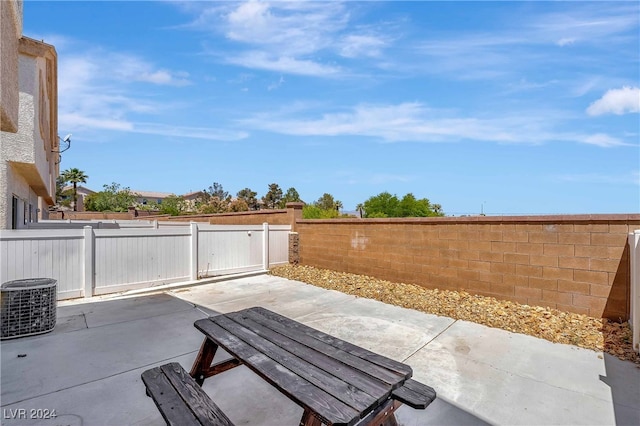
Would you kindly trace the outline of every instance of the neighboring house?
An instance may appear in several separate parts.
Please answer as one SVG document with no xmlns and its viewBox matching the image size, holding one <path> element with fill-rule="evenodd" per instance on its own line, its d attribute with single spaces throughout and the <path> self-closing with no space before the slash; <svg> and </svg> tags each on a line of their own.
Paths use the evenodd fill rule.
<svg viewBox="0 0 640 426">
<path fill-rule="evenodd" d="M 48 210 L 55 203 L 56 179 L 59 173 L 59 142 L 57 132 L 57 55 L 54 46 L 26 37 L 21 37 L 17 43 L 18 65 L 18 73 L 5 74 L 5 58 L 9 58 L 17 52 L 7 50 L 16 48 L 9 42 L 5 43 L 5 37 L 13 37 L 16 29 L 15 22 L 5 25 L 10 19 L 15 19 L 15 9 L 19 12 L 21 22 L 22 2 L 1 0 L 2 66 L 2 126 L 0 150 L 0 229 L 13 229 L 26 227 L 26 223 L 48 218 Z M 11 111 L 6 114 L 8 118 L 5 123 L 5 83 L 11 85 L 16 77 L 19 85 L 17 131 L 13 131 L 11 124 Z M 11 101 L 6 106 L 12 110 Z M 14 11 L 8 14 L 13 6 Z"/>
<path fill-rule="evenodd" d="M 76 189 L 77 199 L 77 205 L 76 211 L 85 211 L 84 204 L 84 199 L 88 196 L 96 192 L 80 185 L 77 185 Z M 68 199 L 72 202 L 73 194 L 73 185 L 68 185 L 63 188 L 63 193 L 68 194 L 61 197 L 63 201 L 64 200 Z"/>
<path fill-rule="evenodd" d="M 162 192 L 145 191 L 141 191 L 131 190 L 131 194 L 132 193 L 136 195 L 136 201 L 139 205 L 150 206 L 158 206 L 168 197 L 175 194 Z"/>
<path fill-rule="evenodd" d="M 203 191 L 196 191 L 194 192 L 190 192 L 183 195 L 182 196 L 185 201 L 185 203 L 187 207 L 187 211 L 195 211 L 197 202 L 203 197 L 204 193 Z"/>
</svg>

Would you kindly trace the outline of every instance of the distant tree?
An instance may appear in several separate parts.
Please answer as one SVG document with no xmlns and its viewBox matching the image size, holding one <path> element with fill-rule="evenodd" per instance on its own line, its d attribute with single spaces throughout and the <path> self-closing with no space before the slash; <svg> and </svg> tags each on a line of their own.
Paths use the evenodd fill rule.
<svg viewBox="0 0 640 426">
<path fill-rule="evenodd" d="M 127 211 L 129 207 L 134 205 L 137 197 L 136 194 L 132 193 L 128 187 L 122 188 L 115 182 L 110 185 L 104 185 L 102 191 L 91 194 L 85 198 L 85 209 L 89 211 L 105 211 L 122 212 Z"/>
<path fill-rule="evenodd" d="M 359 217 L 362 218 L 363 216 L 364 204 L 362 203 L 360 203 L 356 205 L 356 209 L 359 213 Z"/>
<path fill-rule="evenodd" d="M 269 209 L 273 209 L 277 208 L 280 204 L 283 195 L 282 190 L 277 183 L 269 184 L 269 191 L 262 198 L 263 204 L 265 208 Z"/>
<path fill-rule="evenodd" d="M 367 218 L 400 217 L 421 217 L 444 216 L 441 206 L 437 204 L 437 210 L 432 206 L 427 198 L 418 199 L 411 193 L 406 194 L 400 201 L 396 195 L 392 195 L 388 192 L 383 192 L 375 196 L 371 197 L 364 202 L 363 209 Z"/>
<path fill-rule="evenodd" d="M 310 204 L 303 207 L 302 212 L 303 219 L 332 219 L 337 218 L 341 216 L 339 212 L 335 209 L 323 209 L 314 204 Z"/>
<path fill-rule="evenodd" d="M 314 205 L 322 210 L 332 210 L 339 211 L 343 206 L 341 201 L 335 200 L 332 194 L 324 193 L 318 200 L 314 202 Z"/>
<path fill-rule="evenodd" d="M 62 206 L 66 207 L 70 207 L 73 195 L 73 189 L 64 189 L 66 182 L 63 176 L 59 175 L 56 179 L 56 204 Z"/>
<path fill-rule="evenodd" d="M 300 202 L 302 201 L 297 190 L 293 187 L 292 187 L 287 190 L 280 203 L 279 207 L 282 208 L 286 208 L 286 204 L 290 202 Z"/>
<path fill-rule="evenodd" d="M 202 214 L 207 214 L 224 213 L 229 211 L 229 206 L 231 202 L 231 198 L 221 199 L 216 196 L 210 197 L 207 203 L 200 204 L 198 207 L 198 212 Z"/>
<path fill-rule="evenodd" d="M 72 195 L 73 203 L 73 210 L 77 212 L 77 183 L 86 183 L 88 176 L 82 171 L 76 168 L 72 168 L 66 170 L 61 173 L 62 179 L 66 182 L 71 182 L 73 185 L 73 191 Z"/>
<path fill-rule="evenodd" d="M 188 206 L 186 202 L 182 196 L 177 196 L 173 194 L 164 199 L 159 206 L 159 212 L 162 214 L 169 214 L 173 216 L 181 215 L 187 212 Z"/>
<path fill-rule="evenodd" d="M 203 191 L 206 193 L 211 197 L 216 197 L 220 200 L 226 200 L 230 197 L 228 192 L 224 191 L 223 187 L 220 183 L 214 182 L 213 185 L 209 186 L 209 188 Z"/>
<path fill-rule="evenodd" d="M 249 210 L 258 210 L 259 206 L 257 198 L 257 193 L 253 191 L 249 188 L 244 188 L 237 193 L 237 199 L 245 202 Z"/>
<path fill-rule="evenodd" d="M 249 209 L 248 205 L 247 204 L 244 200 L 240 199 L 235 199 L 230 202 L 227 208 L 228 212 L 237 212 L 248 211 Z"/>
</svg>

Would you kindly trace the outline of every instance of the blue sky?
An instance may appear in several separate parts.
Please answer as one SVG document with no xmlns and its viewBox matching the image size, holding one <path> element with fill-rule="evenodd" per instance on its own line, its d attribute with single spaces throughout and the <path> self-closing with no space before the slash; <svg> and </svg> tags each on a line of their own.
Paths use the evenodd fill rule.
<svg viewBox="0 0 640 426">
<path fill-rule="evenodd" d="M 487 214 L 633 213 L 640 212 L 640 7 L 638 2 L 414 2 L 352 1 L 265 2 L 195 1 L 88 2 L 26 1 L 24 5 L 24 35 L 53 44 L 58 52 L 59 134 L 72 133 L 72 148 L 63 154 L 62 169 L 77 167 L 90 176 L 86 186 L 96 190 L 113 181 L 136 190 L 182 193 L 203 189 L 217 181 L 232 195 L 246 186 L 264 196 L 270 183 L 296 188 L 305 202 L 313 202 L 326 192 L 341 200 L 346 211 L 384 190 L 401 196 L 409 192 L 443 206 L 446 215 Z"/>
</svg>

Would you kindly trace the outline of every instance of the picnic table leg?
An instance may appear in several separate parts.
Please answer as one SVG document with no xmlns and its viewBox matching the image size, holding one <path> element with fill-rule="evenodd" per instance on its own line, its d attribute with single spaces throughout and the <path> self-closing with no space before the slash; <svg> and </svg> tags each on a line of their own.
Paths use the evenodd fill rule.
<svg viewBox="0 0 640 426">
<path fill-rule="evenodd" d="M 385 404 L 376 410 L 368 416 L 363 420 L 362 424 L 368 426 L 399 426 L 395 417 L 395 411 L 403 404 L 396 400 L 388 400 Z"/>
<path fill-rule="evenodd" d="M 206 337 L 200 349 L 190 373 L 190 374 L 200 386 L 202 386 L 209 370 L 218 347 L 214 342 L 207 338 Z"/>
<path fill-rule="evenodd" d="M 300 424 L 299 426 L 322 426 L 322 422 L 315 416 L 311 410 L 307 409 L 306 408 L 301 419 Z"/>
</svg>

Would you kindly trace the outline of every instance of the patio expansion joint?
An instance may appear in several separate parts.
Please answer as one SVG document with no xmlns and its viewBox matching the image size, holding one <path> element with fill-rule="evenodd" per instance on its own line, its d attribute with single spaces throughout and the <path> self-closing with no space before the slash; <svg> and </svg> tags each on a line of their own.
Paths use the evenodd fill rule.
<svg viewBox="0 0 640 426">
<path fill-rule="evenodd" d="M 454 319 L 448 326 L 435 336 L 424 344 L 418 348 L 409 355 L 402 360 L 402 362 L 406 362 L 407 360 L 413 356 L 418 352 L 427 346 L 454 325 L 458 320 Z"/>
</svg>

